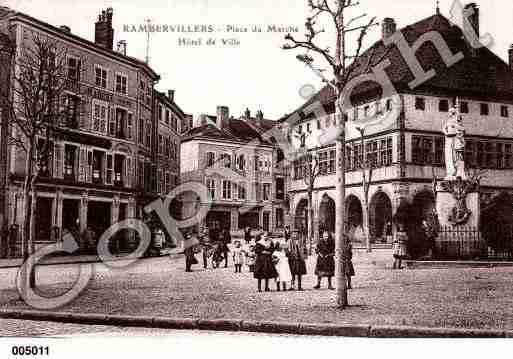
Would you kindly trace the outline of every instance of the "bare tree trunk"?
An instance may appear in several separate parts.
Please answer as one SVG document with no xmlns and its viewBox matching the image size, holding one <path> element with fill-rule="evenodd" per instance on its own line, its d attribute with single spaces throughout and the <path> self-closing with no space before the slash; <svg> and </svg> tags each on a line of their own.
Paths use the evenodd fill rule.
<svg viewBox="0 0 513 359">
<path fill-rule="evenodd" d="M 36 230 L 36 219 L 37 197 L 37 190 L 36 185 L 37 175 L 31 175 L 31 201 L 29 223 L 29 253 L 32 254 L 35 252 Z M 32 267 L 29 278 L 30 288 L 35 288 L 36 284 L 35 275 L 35 267 Z"/>
<path fill-rule="evenodd" d="M 22 238 L 22 242 L 23 262 L 26 262 L 34 251 L 33 235 L 32 224 L 33 224 L 32 219 L 36 202 L 34 198 L 35 192 L 35 188 L 33 187 L 35 179 L 32 173 L 33 163 L 33 156 L 34 146 L 30 142 L 27 152 L 27 156 L 25 162 L 25 177 L 23 189 L 24 218 L 21 232 Z M 33 272 L 23 275 L 23 280 L 28 279 L 30 288 L 35 288 L 35 273 Z"/>
<path fill-rule="evenodd" d="M 309 249 L 308 249 L 310 256 L 312 252 L 312 247 L 314 235 L 314 230 L 313 225 L 314 227 L 313 208 L 312 200 L 313 194 L 313 189 L 309 186 L 308 193 L 308 210 L 307 208 L 308 214 L 308 227 L 309 245 Z"/>
<path fill-rule="evenodd" d="M 364 195 L 364 207 L 365 215 L 364 226 L 367 230 L 364 230 L 366 241 L 366 249 L 367 253 L 371 253 L 372 251 L 371 236 L 371 226 L 369 205 L 368 198 L 368 190 Z"/>
<path fill-rule="evenodd" d="M 23 187 L 23 203 L 24 215 L 22 227 L 20 232 L 22 239 L 22 256 L 25 261 L 30 255 L 30 243 L 29 245 L 30 237 L 29 223 L 30 215 L 30 205 L 29 207 L 30 199 L 32 163 L 32 152 L 33 150 L 31 146 L 27 152 L 27 156 L 25 162 L 25 177 Z"/>
<path fill-rule="evenodd" d="M 336 242 L 335 241 L 336 249 L 336 272 L 335 270 L 336 284 L 337 306 L 341 309 L 345 308 L 348 304 L 347 291 L 347 284 L 345 274 L 345 264 L 343 259 L 346 243 L 344 239 L 344 235 L 346 231 L 345 224 L 345 143 L 345 125 L 340 103 L 337 107 L 337 122 L 341 133 L 336 143 L 337 167 L 336 204 Z"/>
</svg>

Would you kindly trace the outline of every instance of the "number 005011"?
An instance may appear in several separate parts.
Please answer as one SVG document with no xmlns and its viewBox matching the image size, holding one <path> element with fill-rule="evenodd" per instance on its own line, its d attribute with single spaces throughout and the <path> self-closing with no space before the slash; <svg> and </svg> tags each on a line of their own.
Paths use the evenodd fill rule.
<svg viewBox="0 0 513 359">
<path fill-rule="evenodd" d="M 49 354 L 49 347 L 47 346 L 13 346 L 11 350 L 13 356 L 48 356 Z"/>
</svg>

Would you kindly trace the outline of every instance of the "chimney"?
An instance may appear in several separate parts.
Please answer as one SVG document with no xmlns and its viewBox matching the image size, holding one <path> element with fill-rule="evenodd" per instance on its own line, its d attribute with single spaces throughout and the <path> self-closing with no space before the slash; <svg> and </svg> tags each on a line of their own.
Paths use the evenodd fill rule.
<svg viewBox="0 0 513 359">
<path fill-rule="evenodd" d="M 256 116 L 257 124 L 261 125 L 261 123 L 263 120 L 264 116 L 262 111 L 260 110 L 258 110 L 256 114 Z"/>
<path fill-rule="evenodd" d="M 464 30 L 467 31 L 471 30 L 475 32 L 476 38 L 480 38 L 480 22 L 479 9 L 476 3 L 470 3 L 464 6 L 464 11 L 464 23 L 463 21 Z M 470 29 L 466 28 L 470 25 L 472 28 Z"/>
<path fill-rule="evenodd" d="M 200 114 L 196 119 L 196 121 L 194 127 L 199 127 L 207 124 L 207 115 L 205 114 Z"/>
<path fill-rule="evenodd" d="M 174 98 L 175 90 L 168 90 L 168 97 L 170 101 L 174 102 Z"/>
<path fill-rule="evenodd" d="M 69 26 L 63 25 L 59 27 L 60 30 L 66 33 L 71 33 L 71 30 Z"/>
<path fill-rule="evenodd" d="M 125 40 L 120 40 L 117 44 L 117 52 L 118 52 L 126 56 L 127 44 Z"/>
<path fill-rule="evenodd" d="M 225 106 L 218 106 L 217 109 L 217 115 L 216 122 L 219 129 L 223 129 L 227 124 L 229 120 L 229 108 Z"/>
<path fill-rule="evenodd" d="M 511 44 L 508 52 L 509 56 L 509 66 L 511 71 L 513 71 L 513 44 Z"/>
<path fill-rule="evenodd" d="M 114 32 L 112 25 L 113 9 L 109 8 L 106 10 L 102 10 L 101 14 L 98 15 L 98 20 L 95 24 L 95 43 L 98 45 L 108 49 L 113 50 Z"/>
<path fill-rule="evenodd" d="M 397 26 L 395 20 L 392 18 L 384 18 L 382 24 L 382 39 L 384 40 L 393 35 L 397 30 Z"/>
</svg>

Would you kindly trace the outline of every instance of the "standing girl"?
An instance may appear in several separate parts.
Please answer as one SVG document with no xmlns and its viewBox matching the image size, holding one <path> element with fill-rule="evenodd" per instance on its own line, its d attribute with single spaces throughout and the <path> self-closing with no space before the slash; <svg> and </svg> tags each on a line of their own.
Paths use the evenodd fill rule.
<svg viewBox="0 0 513 359">
<path fill-rule="evenodd" d="M 241 246 L 241 242 L 236 240 L 235 245 L 235 246 L 233 250 L 233 260 L 235 268 L 235 273 L 241 273 L 241 269 L 244 261 L 244 250 Z"/>
<path fill-rule="evenodd" d="M 331 280 L 334 275 L 335 267 L 334 257 L 335 251 L 335 243 L 329 232 L 324 231 L 322 237 L 317 245 L 316 251 L 318 255 L 315 273 L 318 278 L 317 284 L 313 289 L 320 289 L 321 284 L 321 280 L 324 276 L 328 278 L 328 288 L 333 289 Z"/>
<path fill-rule="evenodd" d="M 276 261 L 275 265 L 278 276 L 276 280 L 277 291 L 280 291 L 280 283 L 284 292 L 287 290 L 287 282 L 290 282 L 292 280 L 292 276 L 288 260 L 286 255 L 284 251 L 281 247 L 279 243 L 276 243 L 275 247 L 275 251 L 273 254 L 274 260 Z"/>
<path fill-rule="evenodd" d="M 265 280 L 265 291 L 270 291 L 269 286 L 269 279 L 276 278 L 278 274 L 277 274 L 272 258 L 272 254 L 274 250 L 272 241 L 270 239 L 266 234 L 256 243 L 255 248 L 256 258 L 255 263 L 254 276 L 258 281 L 258 291 L 261 292 L 261 284 L 262 280 Z"/>
</svg>

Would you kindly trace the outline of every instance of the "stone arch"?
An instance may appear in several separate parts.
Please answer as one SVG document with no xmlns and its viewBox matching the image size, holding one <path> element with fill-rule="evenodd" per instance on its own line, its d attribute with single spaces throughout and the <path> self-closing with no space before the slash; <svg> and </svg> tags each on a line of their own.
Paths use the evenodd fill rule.
<svg viewBox="0 0 513 359">
<path fill-rule="evenodd" d="M 335 232 L 335 228 L 336 208 L 335 202 L 328 194 L 324 194 L 321 199 L 319 205 L 319 209 L 318 213 L 319 219 L 319 231 L 327 230 L 333 233 Z"/>
<path fill-rule="evenodd" d="M 379 239 L 380 240 L 386 241 L 386 231 L 385 229 L 387 222 L 392 222 L 392 203 L 391 199 L 387 193 L 379 189 L 372 197 L 370 201 L 369 207 L 369 211 L 370 233 L 371 242 L 375 242 Z"/>
<path fill-rule="evenodd" d="M 345 220 L 349 229 L 352 226 L 358 227 L 363 225 L 363 210 L 362 203 L 358 197 L 353 194 L 349 194 L 351 195 L 347 196 L 345 202 L 346 216 Z"/>
<path fill-rule="evenodd" d="M 308 200 L 305 198 L 301 198 L 298 202 L 295 207 L 295 213 L 294 228 L 303 232 L 304 233 L 308 233 L 308 222 L 309 224 L 308 215 Z"/>
</svg>

